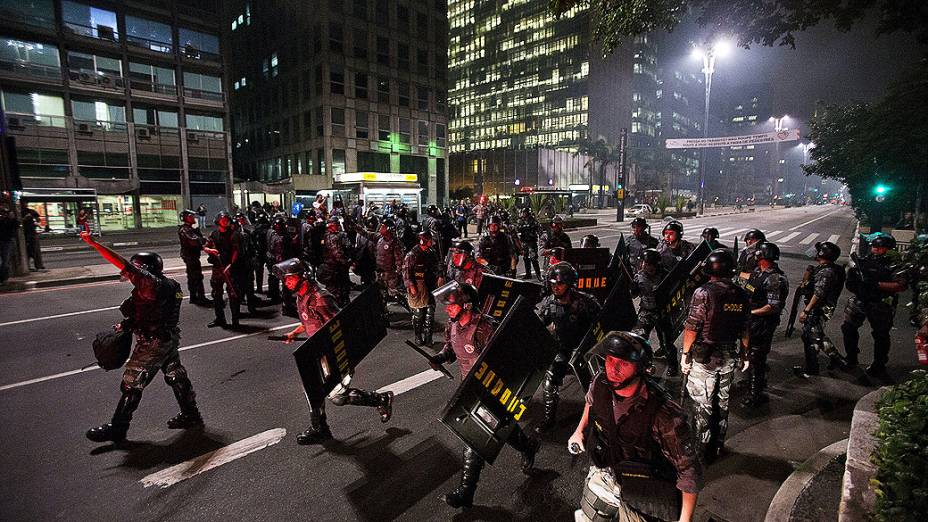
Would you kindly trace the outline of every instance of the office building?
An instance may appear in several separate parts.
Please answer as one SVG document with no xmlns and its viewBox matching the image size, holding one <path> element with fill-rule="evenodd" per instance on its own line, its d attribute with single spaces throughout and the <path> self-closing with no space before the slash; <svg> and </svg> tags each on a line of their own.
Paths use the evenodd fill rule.
<svg viewBox="0 0 928 522">
<path fill-rule="evenodd" d="M 777 188 L 776 168 L 773 164 L 776 149 L 774 145 L 748 145 L 723 148 L 723 160 L 722 175 L 727 182 L 724 186 L 728 193 L 722 195 L 724 200 L 733 201 L 738 197 L 749 198 L 753 197 L 757 202 L 768 202 Z M 773 125 L 770 120 L 772 113 L 772 91 L 769 83 L 754 83 L 719 90 L 721 110 L 727 126 L 727 135 L 745 135 L 773 131 Z"/>
<path fill-rule="evenodd" d="M 5 1 L 0 2 L 0 86 L 5 132 L 15 138 L 18 170 L 24 186 L 23 199 L 41 215 L 41 224 L 50 232 L 74 231 L 79 208 L 92 209 L 94 226 L 104 231 L 174 226 L 180 209 L 205 203 L 212 211 L 227 207 L 232 191 L 230 140 L 226 131 L 228 118 L 219 30 L 219 0 L 150 0 L 146 1 L 60 0 Z"/>
</svg>

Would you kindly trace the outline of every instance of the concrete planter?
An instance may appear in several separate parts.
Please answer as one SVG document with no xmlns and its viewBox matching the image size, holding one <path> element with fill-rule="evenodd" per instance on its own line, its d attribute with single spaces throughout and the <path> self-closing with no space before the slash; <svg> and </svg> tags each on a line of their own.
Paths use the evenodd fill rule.
<svg viewBox="0 0 928 522">
<path fill-rule="evenodd" d="M 847 448 L 847 457 L 838 518 L 839 522 L 867 522 L 875 507 L 876 497 L 869 481 L 876 475 L 876 467 L 870 460 L 871 455 L 875 450 L 878 442 L 875 436 L 879 423 L 877 408 L 878 401 L 887 388 L 883 387 L 866 395 L 859 400 L 854 410 Z"/>
</svg>

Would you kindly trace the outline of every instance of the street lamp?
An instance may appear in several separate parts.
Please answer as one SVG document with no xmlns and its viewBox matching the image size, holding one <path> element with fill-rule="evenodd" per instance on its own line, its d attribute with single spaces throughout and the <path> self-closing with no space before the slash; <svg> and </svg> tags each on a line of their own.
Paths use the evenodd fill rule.
<svg viewBox="0 0 928 522">
<path fill-rule="evenodd" d="M 705 103 L 704 126 L 704 138 L 708 138 L 709 124 L 709 103 L 710 99 L 712 75 L 714 71 L 716 57 L 723 57 L 729 53 L 731 49 L 731 43 L 725 40 L 720 40 L 711 44 L 704 48 L 694 46 L 690 56 L 694 59 L 701 59 L 703 63 L 703 71 L 705 79 Z M 699 213 L 704 215 L 705 201 L 705 174 L 706 152 L 705 148 L 700 149 L 700 171 L 698 193 Z"/>
<path fill-rule="evenodd" d="M 774 124 L 774 130 L 777 132 L 788 130 L 785 124 L 786 124 L 790 118 L 785 114 L 781 117 L 775 117 L 771 116 L 768 120 Z M 775 155 L 776 167 L 771 177 L 776 178 L 782 175 L 782 170 L 780 166 L 782 163 L 780 144 L 778 140 L 775 144 Z M 775 190 L 771 195 L 772 200 L 776 195 Z"/>
<path fill-rule="evenodd" d="M 809 150 L 816 146 L 812 141 L 807 143 L 801 143 L 797 146 L 803 151 L 803 160 L 802 164 L 804 165 L 808 164 L 809 160 Z M 803 176 L 803 196 L 804 198 L 807 189 L 807 185 L 806 180 L 807 176 Z"/>
</svg>

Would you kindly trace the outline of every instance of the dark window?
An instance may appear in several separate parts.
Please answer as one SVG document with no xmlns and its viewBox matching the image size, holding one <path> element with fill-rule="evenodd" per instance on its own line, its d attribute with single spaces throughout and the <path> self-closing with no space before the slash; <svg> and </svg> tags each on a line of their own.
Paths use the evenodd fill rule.
<svg viewBox="0 0 928 522">
<path fill-rule="evenodd" d="M 426 35 L 428 34 L 428 16 L 426 13 L 418 12 L 417 11 L 416 20 L 417 25 L 416 29 L 416 33 Z"/>
<path fill-rule="evenodd" d="M 334 52 L 343 53 L 343 29 L 341 24 L 331 23 L 329 26 L 329 49 Z"/>
<path fill-rule="evenodd" d="M 390 154 L 386 153 L 381 153 L 369 151 L 357 151 L 357 168 L 359 172 L 390 172 Z"/>
<path fill-rule="evenodd" d="M 417 110 L 427 111 L 429 108 L 429 91 L 427 87 L 420 85 L 416 85 L 417 99 Z"/>
<path fill-rule="evenodd" d="M 400 70 L 405 71 L 410 71 L 410 50 L 408 45 L 399 42 L 397 48 L 398 52 L 398 62 L 397 66 Z"/>
<path fill-rule="evenodd" d="M 411 144 L 411 121 L 406 118 L 399 118 L 399 139 L 400 143 L 407 144 Z"/>
<path fill-rule="evenodd" d="M 391 0 L 376 0 L 376 13 L 377 19 L 386 22 L 389 20 L 389 8 Z"/>
<path fill-rule="evenodd" d="M 6 1 L 0 2 L 4 15 L 11 22 L 20 23 L 28 25 L 55 29 L 55 11 L 53 0 L 32 0 L 27 2 L 17 1 Z"/>
<path fill-rule="evenodd" d="M 317 163 L 319 170 L 319 175 L 325 176 L 327 173 L 324 150 L 320 149 L 321 150 L 317 150 Z"/>
<path fill-rule="evenodd" d="M 305 131 L 308 137 L 312 128 L 312 124 L 311 111 L 307 110 L 303 112 L 303 128 Z"/>
<path fill-rule="evenodd" d="M 353 12 L 355 16 L 363 20 L 367 20 L 367 0 L 353 0 Z"/>
<path fill-rule="evenodd" d="M 436 124 L 435 127 L 436 144 L 438 147 L 445 148 L 446 146 L 446 126 L 443 124 Z"/>
<path fill-rule="evenodd" d="M 219 60 L 220 58 L 219 40 L 218 36 L 179 27 L 178 32 L 179 39 L 178 43 L 187 58 Z"/>
<path fill-rule="evenodd" d="M 447 91 L 440 90 L 436 92 L 436 111 L 440 113 L 445 113 L 447 108 Z"/>
<path fill-rule="evenodd" d="M 345 137 L 345 109 L 333 107 L 331 110 L 331 116 L 332 136 L 339 137 Z"/>
<path fill-rule="evenodd" d="M 365 73 L 355 73 L 354 79 L 355 85 L 355 97 L 359 99 L 368 99 L 368 75 Z"/>
<path fill-rule="evenodd" d="M 357 139 L 369 139 L 369 123 L 368 112 L 362 111 L 355 111 L 355 134 Z"/>
<path fill-rule="evenodd" d="M 410 107 L 410 87 L 409 82 L 400 80 L 398 83 L 398 102 L 399 106 L 406 107 Z"/>
<path fill-rule="evenodd" d="M 354 35 L 354 54 L 355 58 L 363 59 L 367 59 L 368 55 L 368 33 L 365 31 L 357 31 Z"/>
<path fill-rule="evenodd" d="M 417 59 L 416 61 L 417 73 L 424 76 L 428 76 L 429 72 L 429 54 L 427 49 L 417 49 Z"/>
<path fill-rule="evenodd" d="M 425 146 L 429 144 L 429 125 L 427 121 L 421 120 L 417 122 L 417 144 L 421 146 Z"/>
<path fill-rule="evenodd" d="M 390 83 L 389 78 L 385 77 L 379 77 L 377 81 L 377 88 L 378 96 L 377 101 L 381 103 L 390 103 Z"/>
<path fill-rule="evenodd" d="M 390 42 L 389 38 L 385 37 L 378 36 L 376 45 L 377 49 L 377 62 L 380 64 L 390 66 Z"/>
<path fill-rule="evenodd" d="M 344 174 L 346 169 L 346 154 L 345 150 L 341 149 L 332 149 L 332 176 L 337 175 Z"/>
<path fill-rule="evenodd" d="M 345 83 L 343 67 L 339 64 L 334 64 L 330 64 L 330 92 L 333 94 L 344 94 L 344 83 Z"/>
<path fill-rule="evenodd" d="M 329 3 L 329 9 L 334 12 L 341 12 L 342 10 L 343 0 L 329 0 L 328 5 Z"/>
<path fill-rule="evenodd" d="M 320 106 L 316 108 L 315 113 L 315 128 L 316 130 L 315 137 L 324 137 L 324 108 Z"/>
<path fill-rule="evenodd" d="M 405 32 L 408 30 L 409 20 L 409 8 L 403 5 L 398 5 L 396 11 L 397 18 L 397 22 L 400 26 L 400 31 Z"/>
<path fill-rule="evenodd" d="M 311 75 L 310 71 L 306 70 L 307 71 L 303 71 L 302 78 L 303 85 L 302 86 L 302 98 L 304 101 L 308 100 L 311 96 L 312 84 Z"/>
<path fill-rule="evenodd" d="M 314 70 L 314 94 L 317 96 L 322 96 L 323 92 L 323 70 L 322 65 L 317 65 Z"/>
<path fill-rule="evenodd" d="M 389 115 L 380 114 L 378 117 L 378 140 L 383 141 L 389 141 L 391 132 L 390 119 L 391 119 Z"/>
</svg>

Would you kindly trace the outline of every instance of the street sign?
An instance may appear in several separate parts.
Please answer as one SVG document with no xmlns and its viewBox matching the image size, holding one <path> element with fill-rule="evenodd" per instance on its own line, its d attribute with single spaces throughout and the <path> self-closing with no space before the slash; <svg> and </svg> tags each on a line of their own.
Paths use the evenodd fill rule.
<svg viewBox="0 0 928 522">
<path fill-rule="evenodd" d="M 322 400 L 346 377 L 352 373 L 356 367 L 386 335 L 386 324 L 382 314 L 383 306 L 377 285 L 371 285 L 296 349 L 293 353 L 305 393 L 309 399 Z"/>
<path fill-rule="evenodd" d="M 533 304 L 519 296 L 505 317 L 442 413 L 440 421 L 486 461 L 492 464 L 519 421 L 524 421 L 531 398 L 539 386 L 557 351 L 556 342 L 535 313 Z"/>
</svg>

